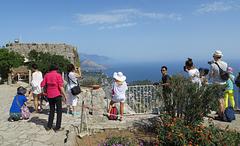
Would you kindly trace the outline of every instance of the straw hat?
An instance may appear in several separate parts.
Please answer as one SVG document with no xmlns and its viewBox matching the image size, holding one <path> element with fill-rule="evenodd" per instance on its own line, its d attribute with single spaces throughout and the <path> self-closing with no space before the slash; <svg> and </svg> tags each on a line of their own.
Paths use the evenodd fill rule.
<svg viewBox="0 0 240 146">
<path fill-rule="evenodd" d="M 115 79 L 122 82 L 126 80 L 126 76 L 124 76 L 122 72 L 114 72 L 113 77 Z"/>
<path fill-rule="evenodd" d="M 220 50 L 216 50 L 213 55 L 214 56 L 218 56 L 222 57 L 223 55 L 223 54 Z"/>
</svg>

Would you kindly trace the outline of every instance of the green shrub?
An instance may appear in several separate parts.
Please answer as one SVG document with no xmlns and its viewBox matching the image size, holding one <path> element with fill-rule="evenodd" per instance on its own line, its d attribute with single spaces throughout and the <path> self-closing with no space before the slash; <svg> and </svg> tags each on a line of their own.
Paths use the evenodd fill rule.
<svg viewBox="0 0 240 146">
<path fill-rule="evenodd" d="M 173 117 L 180 117 L 184 118 L 184 122 L 186 125 L 193 124 L 198 124 L 203 121 L 203 117 L 207 115 L 210 111 L 211 110 L 216 110 L 218 106 L 218 100 L 221 95 L 223 87 L 222 87 L 218 85 L 207 85 L 199 87 L 198 84 L 193 84 L 189 79 L 184 77 L 180 75 L 176 75 L 172 77 L 170 85 L 171 91 L 167 94 L 163 94 L 161 88 L 158 89 L 157 93 L 163 100 L 165 106 L 164 110 Z"/>
<path fill-rule="evenodd" d="M 24 57 L 17 53 L 12 51 L 7 50 L 9 49 L 0 48 L 0 73 L 2 80 L 7 79 L 8 75 L 8 73 L 12 72 L 11 71 L 11 68 L 15 68 L 20 66 L 24 64 Z"/>
<path fill-rule="evenodd" d="M 44 53 L 45 52 L 38 52 L 35 50 L 31 50 L 28 55 L 31 62 L 28 67 L 31 68 L 32 64 L 34 63 L 38 65 L 38 69 L 44 73 L 44 74 L 48 72 L 49 70 L 49 66 L 52 64 L 57 64 L 59 68 L 59 72 L 66 72 L 67 70 L 67 65 L 70 64 L 70 61 L 63 56 L 59 55 L 53 55 L 48 52 Z"/>
</svg>

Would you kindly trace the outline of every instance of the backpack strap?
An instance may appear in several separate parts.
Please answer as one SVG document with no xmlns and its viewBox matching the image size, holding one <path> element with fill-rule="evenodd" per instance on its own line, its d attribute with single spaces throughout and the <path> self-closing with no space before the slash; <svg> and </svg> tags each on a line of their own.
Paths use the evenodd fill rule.
<svg viewBox="0 0 240 146">
<path fill-rule="evenodd" d="M 217 62 L 214 62 L 218 67 L 222 72 L 224 70 L 221 68 Z"/>
</svg>

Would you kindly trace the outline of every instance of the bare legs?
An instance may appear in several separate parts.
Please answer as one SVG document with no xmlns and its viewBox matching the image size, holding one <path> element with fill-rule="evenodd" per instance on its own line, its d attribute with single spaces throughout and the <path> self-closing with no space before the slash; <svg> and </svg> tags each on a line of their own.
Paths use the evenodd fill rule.
<svg viewBox="0 0 240 146">
<path fill-rule="evenodd" d="M 120 102 L 120 121 L 124 120 L 123 119 L 123 115 L 124 107 L 124 102 Z"/>
<path fill-rule="evenodd" d="M 41 112 L 38 110 L 41 110 L 41 103 L 39 102 L 40 96 L 40 94 L 33 94 L 34 102 L 35 111 L 37 112 Z M 37 108 L 40 106 L 40 109 Z"/>
</svg>

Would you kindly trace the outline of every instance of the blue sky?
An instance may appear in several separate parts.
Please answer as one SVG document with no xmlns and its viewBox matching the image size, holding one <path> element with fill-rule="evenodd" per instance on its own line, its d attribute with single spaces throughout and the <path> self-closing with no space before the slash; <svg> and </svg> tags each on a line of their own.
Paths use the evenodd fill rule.
<svg viewBox="0 0 240 146">
<path fill-rule="evenodd" d="M 120 60 L 136 62 L 137 61 L 166 61 L 185 60 L 188 56 L 196 60 L 209 60 L 216 49 L 222 49 L 225 59 L 239 59 L 240 47 L 240 0 L 227 0 L 223 1 L 203 0 L 115 0 L 25 0 L 1 0 L 0 19 L 1 17 L 0 38 L 0 45 L 3 45 L 17 38 L 22 42 L 55 43 L 66 43 L 76 46 L 80 52 L 102 55 Z"/>
</svg>

